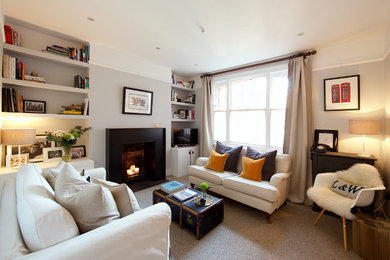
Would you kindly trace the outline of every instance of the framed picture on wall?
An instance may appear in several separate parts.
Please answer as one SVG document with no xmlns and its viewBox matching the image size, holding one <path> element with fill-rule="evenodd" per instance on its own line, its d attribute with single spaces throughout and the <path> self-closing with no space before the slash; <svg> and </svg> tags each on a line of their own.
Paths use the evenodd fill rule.
<svg viewBox="0 0 390 260">
<path fill-rule="evenodd" d="M 153 93 L 154 92 L 143 90 L 133 88 L 125 87 L 124 86 L 123 95 L 123 102 L 122 113 L 125 114 L 133 114 L 148 115 L 152 115 Z"/>
<path fill-rule="evenodd" d="M 327 146 L 327 150 L 337 152 L 338 150 L 338 130 L 320 130 L 316 129 L 315 132 L 314 144 L 322 144 Z"/>
<path fill-rule="evenodd" d="M 360 75 L 353 75 L 349 76 L 334 78 L 324 79 L 324 110 L 327 111 L 355 110 L 360 110 Z"/>
</svg>

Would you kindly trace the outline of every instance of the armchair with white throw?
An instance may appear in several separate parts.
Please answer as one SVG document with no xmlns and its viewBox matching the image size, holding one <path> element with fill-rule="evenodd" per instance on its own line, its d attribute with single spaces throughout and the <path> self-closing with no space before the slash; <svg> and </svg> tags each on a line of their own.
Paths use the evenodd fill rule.
<svg viewBox="0 0 390 260">
<path fill-rule="evenodd" d="M 367 164 L 356 164 L 346 170 L 329 173 L 322 173 L 317 175 L 314 184 L 314 186 L 308 189 L 307 194 L 310 199 L 323 209 L 312 225 L 316 225 L 323 213 L 327 210 L 333 212 L 341 217 L 343 225 L 344 249 L 347 250 L 346 227 L 346 219 L 352 220 L 356 216 L 350 211 L 354 207 L 364 207 L 369 205 L 373 202 L 376 189 L 377 190 L 384 190 L 385 188 L 379 172 L 375 167 Z"/>
</svg>

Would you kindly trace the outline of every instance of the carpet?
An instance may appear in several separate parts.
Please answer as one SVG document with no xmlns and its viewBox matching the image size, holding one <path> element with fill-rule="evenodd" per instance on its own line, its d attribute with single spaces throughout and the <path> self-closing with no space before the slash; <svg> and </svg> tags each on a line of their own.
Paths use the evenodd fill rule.
<svg viewBox="0 0 390 260">
<path fill-rule="evenodd" d="M 344 251 L 343 244 L 342 225 L 339 218 L 324 215 L 314 228 L 312 224 L 318 213 L 313 211 L 310 206 L 288 202 L 275 211 L 272 217 L 272 225 L 267 223 L 263 212 L 224 197 L 224 221 L 204 236 L 201 240 L 197 240 L 195 236 L 187 230 L 181 228 L 177 223 L 172 222 L 170 231 L 171 251 L 171 259 L 189 259 L 193 260 L 200 259 L 361 259 L 352 249 L 352 223 L 348 222 L 348 252 Z M 152 205 L 152 191 L 160 186 L 155 186 L 135 193 L 141 207 L 144 208 Z M 187 176 L 181 178 L 167 177 L 171 180 L 176 180 L 189 185 Z"/>
</svg>

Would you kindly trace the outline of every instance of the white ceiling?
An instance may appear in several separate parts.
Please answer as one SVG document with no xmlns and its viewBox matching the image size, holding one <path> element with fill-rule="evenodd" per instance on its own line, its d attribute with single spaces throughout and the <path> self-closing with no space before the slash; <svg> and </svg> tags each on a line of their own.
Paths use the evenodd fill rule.
<svg viewBox="0 0 390 260">
<path fill-rule="evenodd" d="M 384 0 L 256 0 L 102 0 L 69 0 L 65 1 L 53 0 L 3 0 L 3 10 L 4 14 L 53 30 L 62 32 L 90 42 L 93 42 L 142 57 L 153 62 L 170 68 L 177 73 L 188 76 L 222 69 L 313 48 L 317 49 L 368 33 L 383 33 L 390 23 L 390 0 Z M 95 22 L 88 21 L 87 17 L 95 18 Z M 297 36 L 302 31 L 304 36 Z M 201 32 L 200 26 L 206 30 Z"/>
</svg>

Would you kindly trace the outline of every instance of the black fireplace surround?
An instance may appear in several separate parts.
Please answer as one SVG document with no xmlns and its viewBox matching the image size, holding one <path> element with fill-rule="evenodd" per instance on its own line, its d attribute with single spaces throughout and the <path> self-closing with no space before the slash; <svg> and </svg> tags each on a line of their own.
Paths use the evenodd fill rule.
<svg viewBox="0 0 390 260">
<path fill-rule="evenodd" d="M 106 157 L 107 179 L 117 183 L 125 183 L 134 191 L 140 190 L 146 188 L 162 183 L 166 181 L 166 128 L 106 128 Z M 154 146 L 154 150 L 153 154 L 155 159 L 151 167 L 145 166 L 146 172 L 143 178 L 135 178 L 132 180 L 123 176 L 122 161 L 122 154 L 124 147 L 134 144 L 145 144 Z M 147 152 L 144 156 L 148 156 Z"/>
</svg>

